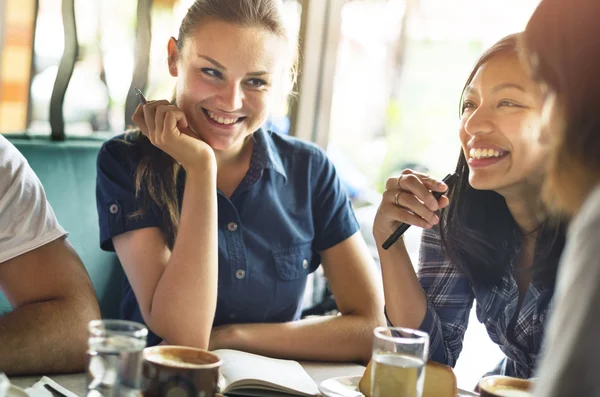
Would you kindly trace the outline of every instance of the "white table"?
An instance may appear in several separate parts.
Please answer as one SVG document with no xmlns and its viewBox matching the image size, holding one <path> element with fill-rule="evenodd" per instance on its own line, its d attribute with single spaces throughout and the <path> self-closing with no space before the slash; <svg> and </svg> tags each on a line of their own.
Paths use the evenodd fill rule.
<svg viewBox="0 0 600 397">
<path fill-rule="evenodd" d="M 318 385 L 325 380 L 333 377 L 362 375 L 365 369 L 365 366 L 349 363 L 336 363 L 314 362 L 301 362 L 302 366 Z M 86 378 L 84 373 L 76 373 L 78 374 L 55 375 L 47 375 L 56 382 L 79 396 L 84 396 L 86 387 Z M 31 386 L 41 378 L 41 375 L 37 376 L 15 377 L 10 377 L 11 383 L 19 387 L 24 389 Z"/>
</svg>

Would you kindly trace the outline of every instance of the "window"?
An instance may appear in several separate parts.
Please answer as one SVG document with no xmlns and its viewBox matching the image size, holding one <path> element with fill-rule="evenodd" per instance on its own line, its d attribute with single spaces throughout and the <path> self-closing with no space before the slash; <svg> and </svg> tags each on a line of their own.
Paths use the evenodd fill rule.
<svg viewBox="0 0 600 397">
<path fill-rule="evenodd" d="M 35 16 L 35 0 L 5 0 L 0 2 L 0 51 L 1 56 L 0 61 L 0 133 L 24 132 L 27 126 L 29 99 L 29 88 L 31 73 L 33 46 L 33 35 Z"/>
</svg>

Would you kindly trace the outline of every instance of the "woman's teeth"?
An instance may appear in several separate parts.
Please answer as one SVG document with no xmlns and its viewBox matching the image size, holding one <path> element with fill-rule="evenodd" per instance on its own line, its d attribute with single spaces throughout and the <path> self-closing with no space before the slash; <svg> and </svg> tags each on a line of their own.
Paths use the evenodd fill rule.
<svg viewBox="0 0 600 397">
<path fill-rule="evenodd" d="M 207 110 L 207 113 L 210 118 L 220 124 L 229 125 L 236 123 L 239 119 L 237 118 L 234 119 L 230 118 L 225 118 L 218 116 L 209 110 Z"/>
<path fill-rule="evenodd" d="M 504 156 L 505 152 L 493 149 L 476 149 L 472 148 L 469 153 L 470 157 L 476 159 L 499 157 Z"/>
</svg>

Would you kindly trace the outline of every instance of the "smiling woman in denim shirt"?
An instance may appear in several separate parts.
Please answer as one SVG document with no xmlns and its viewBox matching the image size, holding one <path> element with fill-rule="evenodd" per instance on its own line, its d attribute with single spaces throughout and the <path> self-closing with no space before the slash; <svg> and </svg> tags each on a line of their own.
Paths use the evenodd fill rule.
<svg viewBox="0 0 600 397">
<path fill-rule="evenodd" d="M 197 0 L 190 8 L 181 25 L 178 39 L 171 38 L 168 45 L 169 73 L 176 78 L 175 102 L 151 101 L 138 107 L 132 119 L 141 131 L 107 141 L 99 155 L 97 194 L 102 249 L 116 250 L 127 276 L 122 305 L 122 318 L 143 322 L 153 331 L 148 344 L 166 343 L 214 349 L 229 348 L 284 358 L 326 360 L 367 360 L 370 356 L 372 328 L 384 322 L 382 294 L 378 286 L 374 265 L 361 235 L 350 204 L 330 161 L 317 146 L 261 129 L 280 86 L 290 84 L 290 42 L 283 26 L 279 0 Z M 300 320 L 306 277 L 322 264 L 342 315 Z"/>
<path fill-rule="evenodd" d="M 540 203 L 539 196 L 546 152 L 536 139 L 540 121 L 542 94 L 520 63 L 519 35 L 511 35 L 498 42 L 479 59 L 466 83 L 461 99 L 460 154 L 456 171 L 462 177 L 438 202 L 429 191 L 447 192 L 448 187 L 428 176 L 407 170 L 398 178 L 390 178 L 372 230 L 379 247 L 401 222 L 424 227 L 418 271 L 416 275 L 403 242 L 399 241 L 388 250 L 379 249 L 381 260 L 388 322 L 396 326 L 419 328 L 430 333 L 430 358 L 453 367 L 462 349 L 462 343 L 473 301 L 477 302 L 477 317 L 485 326 L 490 337 L 507 356 L 495 372 L 525 378 L 531 376 L 541 347 L 549 304 L 553 295 L 557 264 L 564 245 L 564 227 L 558 222 L 549 220 L 547 211 Z"/>
</svg>

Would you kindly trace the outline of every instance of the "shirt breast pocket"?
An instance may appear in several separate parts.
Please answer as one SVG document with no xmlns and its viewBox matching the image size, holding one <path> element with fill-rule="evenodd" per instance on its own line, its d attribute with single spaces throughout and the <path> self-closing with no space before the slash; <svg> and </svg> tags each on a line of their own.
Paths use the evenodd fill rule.
<svg viewBox="0 0 600 397">
<path fill-rule="evenodd" d="M 296 244 L 285 248 L 273 250 L 273 256 L 277 278 L 276 299 L 276 305 L 278 308 L 276 316 L 278 321 L 291 321 L 299 318 L 301 310 L 301 306 L 305 290 L 307 277 L 318 265 L 313 267 L 313 257 L 312 242 Z"/>
<path fill-rule="evenodd" d="M 286 248 L 273 250 L 273 256 L 277 274 L 280 280 L 287 281 L 295 280 L 304 276 L 307 276 L 312 270 L 311 261 L 312 263 L 312 242 L 296 244 Z"/>
</svg>

